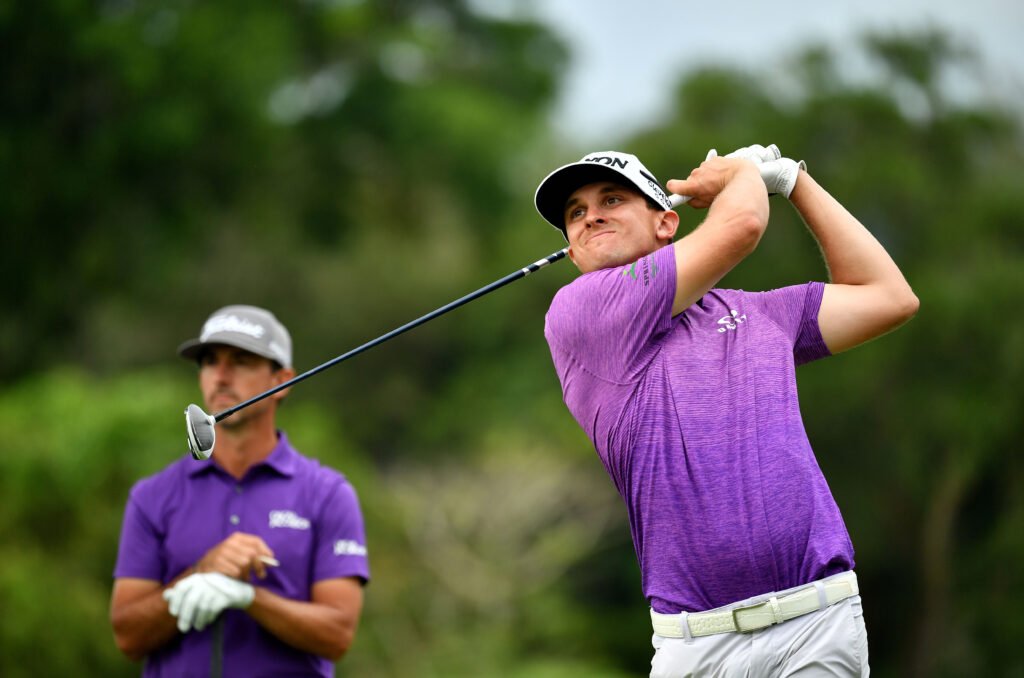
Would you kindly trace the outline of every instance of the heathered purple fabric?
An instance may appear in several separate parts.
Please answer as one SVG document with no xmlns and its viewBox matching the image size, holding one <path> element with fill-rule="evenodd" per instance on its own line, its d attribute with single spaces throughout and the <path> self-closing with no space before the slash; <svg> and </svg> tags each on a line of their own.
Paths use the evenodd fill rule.
<svg viewBox="0 0 1024 678">
<path fill-rule="evenodd" d="M 277 445 L 268 458 L 248 471 L 238 482 L 214 462 L 197 462 L 187 455 L 157 474 L 138 481 L 131 490 L 126 507 L 114 576 L 154 580 L 165 584 L 199 560 L 213 546 L 237 531 L 259 535 L 273 551 L 281 566 L 268 568 L 267 579 L 251 581 L 289 599 L 309 600 L 312 585 L 321 580 L 352 576 L 369 580 L 363 521 L 356 492 L 342 474 L 296 452 L 282 432 Z M 227 610 L 223 616 L 223 669 L 226 676 L 334 675 L 332 661 L 295 650 L 266 631 L 242 610 Z M 146 658 L 144 677 L 204 676 L 210 671 L 212 628 L 183 634 Z"/>
<path fill-rule="evenodd" d="M 702 611 L 758 595 L 799 585 L 853 568 L 853 549 L 845 525 L 808 442 L 799 410 L 795 373 L 796 365 L 829 355 L 816 321 L 825 285 L 814 283 L 758 293 L 716 288 L 676 318 L 671 317 L 676 281 L 674 248 L 667 246 L 631 265 L 584 274 L 557 292 L 546 317 L 545 331 L 568 408 L 589 436 L 627 507 L 645 595 L 657 612 Z"/>
</svg>

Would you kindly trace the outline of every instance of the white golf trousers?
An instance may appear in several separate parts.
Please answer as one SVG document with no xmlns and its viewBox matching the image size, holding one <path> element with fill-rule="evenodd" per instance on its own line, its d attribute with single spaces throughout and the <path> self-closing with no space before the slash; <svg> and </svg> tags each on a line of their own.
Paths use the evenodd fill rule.
<svg viewBox="0 0 1024 678">
<path fill-rule="evenodd" d="M 665 637 L 655 634 L 651 640 L 655 650 L 650 678 L 784 678 L 851 677 L 866 678 L 869 674 L 867 635 L 859 594 L 828 607 L 776 625 L 748 633 L 725 633 L 686 639 Z"/>
</svg>

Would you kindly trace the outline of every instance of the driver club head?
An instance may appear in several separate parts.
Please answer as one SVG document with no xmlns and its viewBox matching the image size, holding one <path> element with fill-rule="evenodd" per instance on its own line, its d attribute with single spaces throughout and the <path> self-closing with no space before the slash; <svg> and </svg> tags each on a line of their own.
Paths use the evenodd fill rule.
<svg viewBox="0 0 1024 678">
<path fill-rule="evenodd" d="M 194 404 L 190 404 L 184 412 L 186 421 L 188 448 L 193 458 L 197 460 L 207 460 L 212 455 L 215 442 L 215 419 L 211 416 L 206 414 L 201 408 Z"/>
</svg>

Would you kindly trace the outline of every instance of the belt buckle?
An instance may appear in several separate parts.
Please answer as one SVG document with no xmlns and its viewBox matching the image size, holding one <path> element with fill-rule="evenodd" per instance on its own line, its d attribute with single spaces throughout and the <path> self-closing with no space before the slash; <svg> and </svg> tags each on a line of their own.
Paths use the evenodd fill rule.
<svg viewBox="0 0 1024 678">
<path fill-rule="evenodd" d="M 738 614 L 749 610 L 766 607 L 770 607 L 768 600 L 763 602 L 741 607 L 733 608 L 731 613 L 733 624 L 737 632 L 743 633 L 747 633 L 767 627 L 776 623 L 773 618 L 766 624 L 752 626 L 749 628 L 744 628 L 739 619 Z"/>
</svg>

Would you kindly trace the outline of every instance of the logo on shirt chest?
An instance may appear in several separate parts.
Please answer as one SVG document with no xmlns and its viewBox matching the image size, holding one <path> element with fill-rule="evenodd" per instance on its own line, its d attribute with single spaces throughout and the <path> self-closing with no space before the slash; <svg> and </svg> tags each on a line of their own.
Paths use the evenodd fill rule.
<svg viewBox="0 0 1024 678">
<path fill-rule="evenodd" d="M 273 510 L 269 512 L 269 528 L 284 528 L 304 530 L 310 529 L 310 521 L 289 510 Z"/>
<path fill-rule="evenodd" d="M 722 333 L 729 331 L 735 331 L 741 323 L 746 322 L 747 316 L 745 313 L 741 315 L 735 310 L 730 310 L 730 314 L 719 319 L 717 323 L 722 326 L 717 329 L 717 332 Z"/>
</svg>

